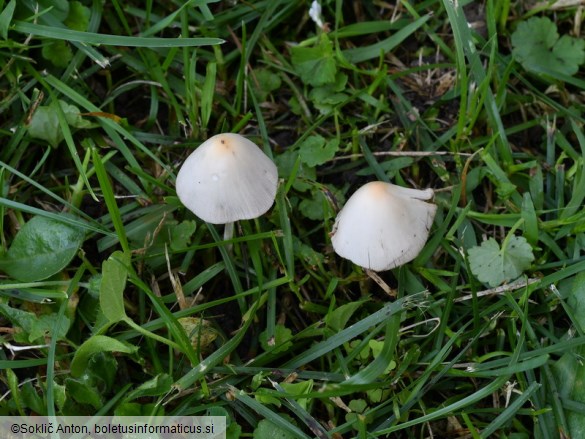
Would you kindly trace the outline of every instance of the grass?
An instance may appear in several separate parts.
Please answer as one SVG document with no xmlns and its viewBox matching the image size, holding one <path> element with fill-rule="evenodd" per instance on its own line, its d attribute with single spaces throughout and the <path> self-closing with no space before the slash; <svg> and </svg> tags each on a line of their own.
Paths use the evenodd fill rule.
<svg viewBox="0 0 585 439">
<path fill-rule="evenodd" d="M 582 397 L 585 296 L 585 137 L 583 133 L 583 71 L 565 72 L 541 55 L 540 64 L 523 62 L 511 40 L 519 25 L 534 16 L 552 19 L 561 35 L 580 35 L 580 9 L 546 5 L 536 11 L 506 0 L 475 2 L 323 2 L 324 30 L 308 18 L 309 2 L 93 1 L 55 2 L 52 10 L 37 10 L 35 1 L 0 1 L 1 68 L 0 73 L 0 243 L 2 247 L 0 289 L 0 414 L 225 415 L 229 438 L 461 437 L 542 438 L 581 437 L 585 428 L 585 401 Z M 182 206 L 173 187 L 181 163 L 201 142 L 219 132 L 239 132 L 257 143 L 278 165 L 280 181 L 275 204 L 265 216 L 236 223 L 234 239 L 223 241 L 222 227 L 204 223 Z M 375 276 L 334 254 L 329 237 L 338 211 L 359 186 L 375 179 L 435 191 L 436 217 L 426 246 L 413 262 Z M 505 270 L 518 265 L 520 276 L 497 278 L 498 270 L 471 256 L 488 238 L 496 241 Z M 512 251 L 510 243 L 525 243 L 531 257 Z M 35 230 L 31 218 L 44 217 L 48 226 Z M 73 231 L 68 239 L 55 239 L 57 230 Z M 575 62 L 582 63 L 578 46 L 572 47 Z"/>
</svg>

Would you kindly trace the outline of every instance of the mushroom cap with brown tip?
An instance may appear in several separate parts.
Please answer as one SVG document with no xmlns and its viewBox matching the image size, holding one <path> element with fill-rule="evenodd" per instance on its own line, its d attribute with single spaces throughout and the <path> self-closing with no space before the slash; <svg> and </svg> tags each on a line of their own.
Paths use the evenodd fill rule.
<svg viewBox="0 0 585 439">
<path fill-rule="evenodd" d="M 379 181 L 365 184 L 352 195 L 338 215 L 332 233 L 332 244 L 337 254 L 362 267 L 376 271 L 388 270 L 404 264 L 415 258 L 425 245 L 436 211 L 436 205 L 426 202 L 434 196 L 432 189 L 420 190 L 406 188 Z"/>
<path fill-rule="evenodd" d="M 225 133 L 216 135 L 204 142 L 186 159 L 177 176 L 176 189 L 178 197 L 187 208 L 204 221 L 215 224 L 224 224 L 239 220 L 256 218 L 268 211 L 274 202 L 278 181 L 278 173 L 275 164 L 252 142 L 239 134 Z"/>
</svg>

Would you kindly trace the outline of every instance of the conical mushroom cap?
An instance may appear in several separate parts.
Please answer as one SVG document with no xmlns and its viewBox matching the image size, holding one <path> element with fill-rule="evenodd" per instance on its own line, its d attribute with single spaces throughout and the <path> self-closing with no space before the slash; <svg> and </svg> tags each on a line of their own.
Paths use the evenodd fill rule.
<svg viewBox="0 0 585 439">
<path fill-rule="evenodd" d="M 278 173 L 275 165 L 253 142 L 238 134 L 224 133 L 212 137 L 203 143 L 186 159 L 177 176 L 176 189 L 178 197 L 187 208 L 204 221 L 215 224 L 224 224 L 239 220 L 256 218 L 265 213 L 274 203 L 278 180 Z"/>
<path fill-rule="evenodd" d="M 436 211 L 436 205 L 423 201 L 433 198 L 432 189 L 423 190 L 409 189 L 379 181 L 369 183 L 363 186 L 352 195 L 338 215 L 333 229 L 332 238 L 333 247 L 337 254 L 362 267 L 377 271 L 388 270 L 404 264 L 415 258 L 425 245 Z"/>
</svg>

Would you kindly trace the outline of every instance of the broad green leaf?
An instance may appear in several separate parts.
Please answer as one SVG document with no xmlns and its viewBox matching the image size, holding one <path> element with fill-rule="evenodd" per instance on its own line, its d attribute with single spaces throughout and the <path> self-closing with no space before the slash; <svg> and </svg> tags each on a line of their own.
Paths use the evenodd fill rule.
<svg viewBox="0 0 585 439">
<path fill-rule="evenodd" d="M 87 376 L 91 383 L 94 384 L 104 391 L 108 391 L 115 387 L 116 387 L 116 379 L 118 368 L 118 363 L 112 352 L 100 352 L 91 356 L 84 372 L 84 376 Z"/>
<path fill-rule="evenodd" d="M 92 355 L 101 352 L 118 352 L 130 354 L 135 353 L 139 348 L 110 337 L 102 335 L 94 335 L 85 341 L 76 351 L 70 366 L 71 374 L 74 377 L 78 377 L 82 375 Z"/>
<path fill-rule="evenodd" d="M 335 309 L 329 313 L 325 317 L 325 322 L 327 326 L 336 332 L 346 328 L 347 323 L 351 317 L 367 300 L 360 300 L 362 301 L 351 302 L 340 306 Z"/>
<path fill-rule="evenodd" d="M 217 330 L 213 328 L 212 324 L 207 320 L 200 318 L 190 316 L 192 317 L 184 317 L 177 320 L 181 325 L 189 338 L 194 349 L 204 351 L 212 344 L 219 334 Z"/>
<path fill-rule="evenodd" d="M 358 361 L 364 361 L 370 358 L 371 350 L 368 345 L 362 346 L 357 356 L 354 351 L 360 347 L 362 340 L 360 339 L 355 339 L 351 340 L 345 348 L 348 355 L 354 355 Z"/>
<path fill-rule="evenodd" d="M 58 100 L 59 104 L 63 112 L 68 125 L 74 128 L 88 128 L 92 127 L 96 125 L 85 119 L 81 115 L 79 108 L 74 105 L 69 104 L 64 101 Z"/>
<path fill-rule="evenodd" d="M 134 400 L 138 398 L 166 395 L 170 390 L 174 379 L 170 375 L 162 373 L 158 375 L 151 379 L 143 383 L 126 395 L 124 399 L 127 402 Z"/>
<path fill-rule="evenodd" d="M 32 282 L 45 279 L 63 270 L 71 261 L 76 254 L 84 240 L 85 234 L 82 230 L 52 219 L 36 216 L 27 222 L 16 235 L 8 251 L 0 260 L 0 269 L 12 277 L 23 282 Z"/>
<path fill-rule="evenodd" d="M 255 391 L 254 397 L 256 400 L 264 405 L 271 404 L 275 406 L 280 408 L 282 404 L 280 398 L 274 396 L 274 391 L 264 388 L 260 388 Z"/>
<path fill-rule="evenodd" d="M 263 331 L 259 336 L 260 343 L 262 347 L 265 351 L 270 351 L 274 353 L 278 353 L 286 351 L 292 347 L 292 342 L 289 340 L 292 338 L 292 334 L 291 330 L 280 324 L 277 324 L 275 327 L 274 337 L 268 340 L 267 331 Z"/>
<path fill-rule="evenodd" d="M 333 93 L 323 87 L 322 87 L 311 90 L 309 97 L 313 102 L 313 103 L 322 115 L 328 115 L 334 110 L 335 106 L 342 103 L 348 99 L 348 95 L 344 93 Z"/>
<path fill-rule="evenodd" d="M 527 70 L 538 72 L 545 69 L 569 76 L 577 73 L 579 66 L 585 62 L 585 41 L 565 35 L 559 39 L 556 24 L 546 17 L 534 17 L 520 23 L 511 38 L 513 48 L 512 53 L 515 59 Z"/>
<path fill-rule="evenodd" d="M 345 93 L 343 93 L 347 87 L 347 82 L 348 78 L 346 74 L 342 73 L 337 73 L 334 83 L 326 84 L 322 86 L 312 89 L 309 94 L 309 98 L 320 112 L 322 114 L 326 115 L 332 112 L 335 106 L 342 103 L 347 100 L 349 96 Z"/>
<path fill-rule="evenodd" d="M 55 403 L 56 407 L 60 410 L 62 410 L 65 405 L 67 399 L 67 395 L 66 386 L 53 382 L 54 396 Z"/>
<path fill-rule="evenodd" d="M 73 57 L 73 52 L 68 42 L 61 40 L 48 40 L 45 41 L 41 52 L 43 57 L 57 67 L 64 68 L 68 66 L 71 61 Z"/>
<path fill-rule="evenodd" d="M 197 222 L 193 221 L 186 220 L 171 228 L 171 249 L 177 251 L 185 249 L 188 247 L 192 236 L 196 229 L 196 223 Z"/>
<path fill-rule="evenodd" d="M 325 196 L 323 191 L 315 187 L 312 192 L 312 196 L 304 198 L 300 203 L 298 209 L 307 218 L 318 221 L 322 221 L 327 217 L 333 217 L 335 214 L 334 207 L 331 200 L 330 200 Z M 343 193 L 332 186 L 330 192 L 340 206 L 344 201 Z"/>
<path fill-rule="evenodd" d="M 276 156 L 275 161 L 281 178 L 287 179 L 291 176 L 299 154 L 297 151 L 289 149 L 283 153 Z M 308 190 L 313 186 L 307 182 L 316 180 L 316 172 L 315 168 L 306 165 L 301 162 L 301 163 L 296 174 L 295 180 L 292 187 L 299 192 L 303 192 Z"/>
<path fill-rule="evenodd" d="M 532 249 L 524 237 L 512 236 L 505 247 L 501 248 L 495 240 L 491 238 L 483 242 L 480 246 L 476 246 L 468 250 L 469 260 L 472 273 L 481 281 L 492 287 L 498 286 L 504 282 L 508 282 L 517 278 L 522 274 L 524 270 L 528 269 L 534 259 Z"/>
<path fill-rule="evenodd" d="M 260 68 L 254 70 L 249 79 L 251 82 L 253 90 L 259 102 L 264 102 L 273 90 L 278 90 L 281 86 L 281 79 L 279 75 L 266 68 Z"/>
<path fill-rule="evenodd" d="M 124 291 L 128 274 L 125 266 L 130 264 L 130 258 L 120 251 L 115 251 L 102 265 L 102 277 L 100 285 L 100 307 L 105 317 L 111 322 L 117 322 L 126 319 L 124 303 Z"/>
<path fill-rule="evenodd" d="M 327 35 L 322 33 L 316 46 L 312 47 L 304 47 L 298 46 L 291 49 L 292 54 L 291 59 L 293 66 L 305 84 L 313 86 L 319 86 L 334 82 L 337 71 L 337 67 L 332 44 Z"/>
<path fill-rule="evenodd" d="M 367 403 L 365 400 L 361 399 L 355 399 L 350 401 L 348 405 L 350 409 L 354 412 L 360 413 L 364 412 L 367 408 Z"/>
<path fill-rule="evenodd" d="M 253 433 L 253 439 L 265 439 L 269 438 L 274 439 L 297 439 L 295 435 L 281 427 L 270 421 L 266 419 L 262 419 L 258 424 L 256 428 Z"/>
<path fill-rule="evenodd" d="M 367 402 L 363 399 L 353 399 L 348 403 L 348 407 L 352 410 L 351 412 L 346 414 L 345 417 L 346 421 L 349 422 L 366 423 L 370 421 L 369 417 L 358 416 L 359 413 L 360 415 L 368 409 Z M 354 426 L 355 429 L 355 423 Z"/>
<path fill-rule="evenodd" d="M 301 161 L 310 167 L 321 165 L 332 159 L 339 149 L 339 140 L 334 138 L 334 139 L 327 140 L 319 135 L 312 135 L 302 142 L 299 147 L 299 150 Z"/>
<path fill-rule="evenodd" d="M 383 351 L 385 342 L 377 340 L 370 340 L 368 343 L 373 356 L 375 360 Z M 387 362 L 387 366 L 383 373 L 386 374 L 390 371 L 396 368 L 397 365 L 395 361 L 391 360 L 390 362 Z"/>
<path fill-rule="evenodd" d="M 49 14 L 51 15 L 56 19 L 61 22 L 65 20 L 68 15 L 70 5 L 68 0 L 39 0 L 38 2 L 41 10 L 50 10 Z"/>
<path fill-rule="evenodd" d="M 294 383 L 287 383 L 285 382 L 281 383 L 281 387 L 288 393 L 292 395 L 298 396 L 310 393 L 313 389 L 313 380 L 307 380 Z M 309 399 L 304 398 L 300 398 L 295 401 L 304 409 L 307 410 L 307 406 Z"/>
<path fill-rule="evenodd" d="M 79 379 L 69 377 L 65 379 L 65 387 L 68 395 L 79 404 L 90 405 L 97 410 L 103 406 L 102 396 L 99 390 L 83 378 Z"/>
<path fill-rule="evenodd" d="M 46 337 L 54 337 L 58 340 L 63 339 L 66 335 L 70 326 L 70 322 L 68 318 L 64 316 L 59 319 L 58 315 L 54 313 L 50 314 L 44 314 L 39 316 L 31 312 L 24 311 L 20 309 L 10 307 L 6 304 L 0 303 L 0 312 L 16 327 L 23 331 L 19 334 L 18 338 L 26 342 L 31 343 L 38 341 L 44 342 Z"/>
<path fill-rule="evenodd" d="M 554 58 L 553 70 L 557 71 L 560 73 L 571 76 L 576 74 L 579 70 L 579 66 L 585 62 L 585 40 L 574 38 L 564 34 L 554 45 L 552 51 Z"/>
<path fill-rule="evenodd" d="M 31 137 L 47 141 L 52 147 L 57 147 L 63 139 L 56 110 L 52 105 L 46 106 L 39 106 L 36 110 L 32 118 L 30 123 L 27 127 L 28 132 Z M 75 128 L 88 128 L 93 126 L 92 123 L 82 118 L 78 108 L 63 101 L 59 100 L 58 102 L 64 115 L 68 125 Z"/>
<path fill-rule="evenodd" d="M 385 388 L 377 388 L 367 391 L 366 393 L 370 402 L 375 403 L 379 403 L 386 400 L 392 393 L 389 389 Z"/>
<path fill-rule="evenodd" d="M 304 261 L 305 263 L 313 268 L 320 266 L 324 260 L 324 255 L 316 251 L 310 246 L 303 243 L 300 239 L 293 235 L 293 243 L 294 253 L 298 259 Z"/>
<path fill-rule="evenodd" d="M 12 403 L 18 408 L 19 413 L 23 413 L 20 391 L 19 386 L 20 379 L 12 369 L 6 368 L 4 371 L 5 381 L 8 389 L 11 393 L 13 397 Z"/>
<path fill-rule="evenodd" d="M 71 1 L 70 3 L 68 15 L 64 22 L 65 25 L 71 29 L 83 32 L 88 30 L 91 13 L 90 9 L 78 1 Z"/>
<path fill-rule="evenodd" d="M 43 394 L 39 390 L 37 386 L 33 385 L 32 380 L 25 380 L 23 385 L 20 388 L 20 394 L 24 406 L 28 407 L 31 411 L 36 413 L 40 415 L 46 415 L 46 404 L 43 398 Z"/>
<path fill-rule="evenodd" d="M 239 439 L 241 436 L 242 430 L 241 426 L 237 423 L 232 421 L 227 428 L 226 433 L 226 439 Z"/>
<path fill-rule="evenodd" d="M 35 111 L 33 116 L 27 128 L 29 135 L 34 138 L 47 141 L 51 146 L 56 147 L 64 139 L 59 128 L 59 120 L 57 114 L 48 106 L 39 106 Z"/>
</svg>

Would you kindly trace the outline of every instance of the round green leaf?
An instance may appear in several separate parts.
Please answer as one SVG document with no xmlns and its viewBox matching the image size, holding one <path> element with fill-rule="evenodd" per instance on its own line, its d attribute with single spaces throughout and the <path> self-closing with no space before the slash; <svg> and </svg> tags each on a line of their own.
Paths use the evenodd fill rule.
<svg viewBox="0 0 585 439">
<path fill-rule="evenodd" d="M 542 69 L 547 69 L 554 72 L 570 76 L 577 73 L 580 65 L 585 62 L 585 44 L 582 40 L 565 35 L 559 38 L 556 24 L 546 17 L 534 17 L 520 23 L 512 35 L 511 40 L 513 48 L 512 53 L 514 57 L 527 70 L 538 72 Z"/>
<path fill-rule="evenodd" d="M 92 355 L 101 352 L 120 352 L 130 354 L 134 353 L 139 349 L 137 347 L 110 337 L 101 335 L 94 335 L 85 341 L 77 350 L 70 366 L 71 375 L 74 377 L 78 377 L 82 375 Z"/>
<path fill-rule="evenodd" d="M 45 279 L 59 272 L 66 267 L 76 254 L 84 239 L 84 232 L 79 229 L 55 220 L 39 216 L 33 218 L 20 229 L 7 253 L 0 261 L 0 269 L 12 277 L 22 282 L 32 282 Z"/>
<path fill-rule="evenodd" d="M 331 139 L 327 141 L 325 138 L 319 135 L 314 135 L 309 137 L 300 144 L 299 151 L 302 162 L 310 167 L 314 167 L 325 163 L 333 158 L 339 149 L 339 143 L 338 139 Z"/>
<path fill-rule="evenodd" d="M 297 437 L 295 435 L 276 424 L 266 419 L 262 419 L 258 424 L 255 430 L 253 435 L 254 439 L 268 438 L 281 439 L 294 439 Z"/>
<path fill-rule="evenodd" d="M 100 304 L 103 314 L 109 322 L 117 322 L 126 318 L 123 295 L 128 274 L 125 265 L 129 265 L 130 261 L 129 256 L 120 251 L 115 251 L 102 265 L 102 276 L 100 286 Z"/>
<path fill-rule="evenodd" d="M 469 260 L 471 270 L 478 279 L 492 287 L 498 286 L 504 282 L 508 282 L 517 278 L 522 274 L 524 270 L 528 269 L 534 259 L 532 249 L 524 237 L 518 236 L 512 236 L 505 247 L 500 248 L 496 240 L 492 238 L 482 242 L 480 246 L 476 246 L 468 250 Z"/>
<path fill-rule="evenodd" d="M 284 352 L 292 347 L 293 343 L 291 342 L 292 334 L 291 330 L 280 324 L 277 324 L 275 327 L 274 338 L 269 339 L 267 335 L 267 331 L 262 332 L 259 337 L 262 348 L 266 351 L 272 351 L 273 353 L 277 353 Z"/>
</svg>

